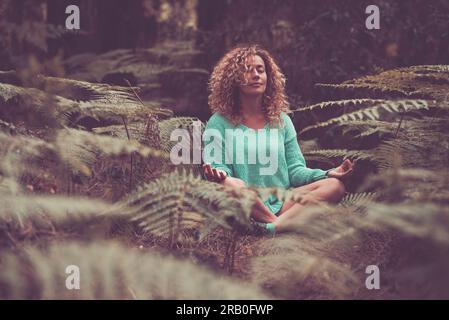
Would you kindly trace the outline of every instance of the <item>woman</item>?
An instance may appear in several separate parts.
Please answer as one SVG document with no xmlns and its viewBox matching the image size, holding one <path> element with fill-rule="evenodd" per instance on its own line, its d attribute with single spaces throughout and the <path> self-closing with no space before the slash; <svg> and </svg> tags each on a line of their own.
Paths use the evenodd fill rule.
<svg viewBox="0 0 449 320">
<path fill-rule="evenodd" d="M 213 114 L 206 125 L 205 134 L 208 130 L 220 133 L 214 143 L 221 146 L 221 161 L 208 158 L 206 151 L 203 157 L 204 163 L 203 168 L 206 178 L 239 189 L 249 186 L 293 188 L 297 191 L 306 194 L 299 204 L 292 201 L 282 202 L 273 195 L 266 199 L 258 199 L 251 213 L 252 218 L 262 224 L 265 233 L 272 234 L 288 230 L 293 218 L 299 214 L 305 205 L 318 201 L 339 202 L 345 193 L 345 188 L 340 179 L 352 173 L 355 164 L 347 159 L 338 167 L 327 171 L 307 168 L 296 137 L 296 131 L 288 114 L 289 108 L 285 92 L 285 77 L 269 53 L 255 45 L 235 47 L 223 57 L 214 68 L 209 83 L 209 104 Z M 272 133 L 269 145 L 270 151 L 276 154 L 276 170 L 272 174 L 261 175 L 260 170 L 263 166 L 260 162 L 250 163 L 246 161 L 238 163 L 234 152 L 225 155 L 230 147 L 240 146 L 245 152 L 254 153 L 265 143 L 260 135 Z M 257 137 L 252 143 L 241 137 L 249 133 L 253 134 Z M 233 140 L 225 139 L 226 133 L 238 131 Z M 203 135 L 206 150 L 210 141 Z"/>
</svg>

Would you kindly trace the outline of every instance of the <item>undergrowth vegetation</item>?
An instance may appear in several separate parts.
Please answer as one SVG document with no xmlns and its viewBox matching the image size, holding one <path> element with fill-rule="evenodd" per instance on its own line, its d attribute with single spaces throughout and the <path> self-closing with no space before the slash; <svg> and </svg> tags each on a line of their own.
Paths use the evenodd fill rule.
<svg viewBox="0 0 449 320">
<path fill-rule="evenodd" d="M 339 165 L 344 158 L 358 159 L 358 168 L 346 182 L 348 193 L 338 205 L 320 204 L 306 207 L 291 232 L 270 238 L 253 236 L 249 219 L 250 210 L 255 200 L 252 193 L 241 194 L 222 185 L 204 180 L 197 165 L 174 166 L 170 161 L 170 132 L 177 128 L 191 129 L 198 118 L 174 116 L 170 109 L 140 100 L 137 87 L 125 87 L 40 75 L 26 81 L 15 71 L 0 72 L 0 298 L 135 299 L 147 298 L 198 299 L 243 299 L 278 298 L 297 299 L 335 298 L 449 298 L 449 172 L 449 65 L 428 65 L 391 70 L 337 84 L 319 84 L 324 96 L 332 99 L 314 105 L 294 107 L 291 115 L 299 134 L 301 148 L 310 167 L 330 168 Z M 65 288 L 66 266 L 75 264 L 80 267 L 81 289 L 70 291 Z M 366 290 L 367 265 L 378 265 L 381 277 L 381 290 Z M 290 190 L 254 189 L 258 194 L 276 193 L 279 198 L 300 201 L 301 197 Z"/>
</svg>

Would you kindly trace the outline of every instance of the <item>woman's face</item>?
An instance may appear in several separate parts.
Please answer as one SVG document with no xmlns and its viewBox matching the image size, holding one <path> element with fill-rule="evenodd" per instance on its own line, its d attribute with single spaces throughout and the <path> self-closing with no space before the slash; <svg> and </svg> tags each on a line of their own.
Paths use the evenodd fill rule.
<svg viewBox="0 0 449 320">
<path fill-rule="evenodd" d="M 239 86 L 241 93 L 249 95 L 259 95 L 264 93 L 266 89 L 267 80 L 267 76 L 265 68 L 265 64 L 262 58 L 258 55 L 254 55 L 248 57 L 246 64 L 246 70 L 243 71 L 243 74 L 245 82 Z"/>
</svg>

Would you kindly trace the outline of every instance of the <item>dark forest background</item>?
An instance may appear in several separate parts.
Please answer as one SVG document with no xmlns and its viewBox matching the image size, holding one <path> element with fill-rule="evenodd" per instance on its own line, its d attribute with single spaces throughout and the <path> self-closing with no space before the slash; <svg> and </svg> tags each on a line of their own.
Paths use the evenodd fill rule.
<svg viewBox="0 0 449 320">
<path fill-rule="evenodd" d="M 61 62 L 72 56 L 87 53 L 99 55 L 112 50 L 123 49 L 136 50 L 154 48 L 159 50 L 160 55 L 155 64 L 176 66 L 178 70 L 160 70 L 155 82 L 162 82 L 161 90 L 174 99 L 167 102 L 180 114 L 196 115 L 205 120 L 210 115 L 206 104 L 206 87 L 207 75 L 221 56 L 230 48 L 241 43 L 257 43 L 266 48 L 274 55 L 288 79 L 288 93 L 293 106 L 319 100 L 322 94 L 313 87 L 315 83 L 336 83 L 363 75 L 369 75 L 383 70 L 412 65 L 447 64 L 449 59 L 449 2 L 444 0 L 427 1 L 417 0 L 384 1 L 380 0 L 375 3 L 380 9 L 381 30 L 367 30 L 365 26 L 365 9 L 372 1 L 346 1 L 242 0 L 133 0 L 129 1 L 107 0 L 81 0 L 13 1 L 3 0 L 0 9 L 0 33 L 2 44 L 0 51 L 0 69 L 7 70 L 23 64 L 27 55 L 34 54 L 40 62 L 60 57 Z M 124 76 L 111 69 L 102 71 L 101 79 L 79 75 L 76 64 L 72 69 L 62 62 L 63 67 L 52 71 L 50 66 L 48 73 L 64 72 L 66 76 L 74 75 L 78 79 L 120 83 Z M 74 3 L 80 7 L 81 31 L 68 31 L 64 28 L 66 16 L 65 7 Z M 145 81 L 129 69 L 126 74 L 134 82 Z M 145 99 L 156 98 L 163 93 L 152 91 Z M 181 88 L 173 86 L 172 80 L 180 83 Z M 179 69 L 191 69 L 180 74 Z"/>
</svg>

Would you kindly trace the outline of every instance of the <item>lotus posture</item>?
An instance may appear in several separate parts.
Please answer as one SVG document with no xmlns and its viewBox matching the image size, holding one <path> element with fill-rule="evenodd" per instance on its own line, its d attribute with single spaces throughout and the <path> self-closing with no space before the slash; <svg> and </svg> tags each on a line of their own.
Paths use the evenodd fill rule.
<svg viewBox="0 0 449 320">
<path fill-rule="evenodd" d="M 204 135 L 205 151 L 209 143 L 213 143 L 221 153 L 217 152 L 212 156 L 207 154 L 203 155 L 204 164 L 203 168 L 206 178 L 245 191 L 246 186 L 294 188 L 294 190 L 305 194 L 300 202 L 287 201 L 283 202 L 272 195 L 265 199 L 258 198 L 250 214 L 265 234 L 272 234 L 288 230 L 296 216 L 300 215 L 305 205 L 318 201 L 338 203 L 345 194 L 345 187 L 341 179 L 352 173 L 355 163 L 347 159 L 337 168 L 326 170 L 306 168 L 306 164 L 297 140 L 297 134 L 290 117 L 286 114 L 290 111 L 285 92 L 285 78 L 280 69 L 268 52 L 255 45 L 237 47 L 228 52 L 218 63 L 213 70 L 209 84 L 209 104 L 213 113 L 207 124 L 205 131 L 211 130 L 220 134 Z M 261 159 L 259 149 L 267 146 L 271 155 L 275 154 L 276 170 L 267 174 L 261 174 L 266 166 Z M 235 161 L 242 158 L 242 154 L 228 150 L 242 150 L 244 154 L 256 153 L 255 161 Z M 254 140 L 245 139 L 250 133 L 256 136 Z M 235 131 L 235 135 L 229 135 L 230 131 Z M 216 139 L 209 139 L 212 135 Z M 270 138 L 266 140 L 267 133 Z"/>
</svg>

